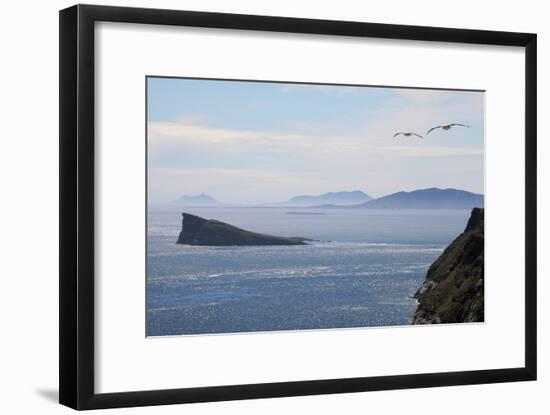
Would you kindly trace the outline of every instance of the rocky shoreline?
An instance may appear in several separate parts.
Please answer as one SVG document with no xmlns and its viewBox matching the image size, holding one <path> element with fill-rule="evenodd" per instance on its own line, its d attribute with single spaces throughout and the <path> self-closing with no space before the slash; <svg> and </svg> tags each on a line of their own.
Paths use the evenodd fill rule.
<svg viewBox="0 0 550 415">
<path fill-rule="evenodd" d="M 484 209 L 474 207 L 464 232 L 460 235 L 446 248 L 442 254 L 430 267 L 427 273 L 426 280 L 413 296 L 419 303 L 412 319 L 412 324 L 428 324 L 449 323 L 484 322 Z"/>
</svg>

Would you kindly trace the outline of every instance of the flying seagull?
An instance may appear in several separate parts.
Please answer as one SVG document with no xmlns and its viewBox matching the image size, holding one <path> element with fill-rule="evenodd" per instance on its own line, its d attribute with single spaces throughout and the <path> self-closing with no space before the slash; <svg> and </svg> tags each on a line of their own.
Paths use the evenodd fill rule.
<svg viewBox="0 0 550 415">
<path fill-rule="evenodd" d="M 446 131 L 450 130 L 452 127 L 456 126 L 460 126 L 469 128 L 469 126 L 464 124 L 456 123 L 451 123 L 453 124 L 442 125 L 431 128 L 426 134 L 426 135 L 430 133 L 432 131 L 436 129 L 440 128 Z"/>
<path fill-rule="evenodd" d="M 405 137 L 416 136 L 420 138 L 422 138 L 424 137 L 420 135 L 413 132 L 399 132 L 393 135 L 394 138 L 398 136 L 399 135 L 404 135 Z"/>
</svg>

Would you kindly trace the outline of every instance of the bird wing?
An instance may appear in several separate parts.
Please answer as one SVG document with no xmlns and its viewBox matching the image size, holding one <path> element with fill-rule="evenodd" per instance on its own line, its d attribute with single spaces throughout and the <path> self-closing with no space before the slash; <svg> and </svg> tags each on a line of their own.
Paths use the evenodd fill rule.
<svg viewBox="0 0 550 415">
<path fill-rule="evenodd" d="M 435 126 L 437 127 L 432 127 L 426 134 L 426 135 L 430 133 L 430 132 L 434 130 L 443 127 L 441 126 Z"/>
<path fill-rule="evenodd" d="M 449 125 L 450 126 L 461 126 L 469 128 L 469 125 L 462 124 L 458 123 L 454 123 Z"/>
<path fill-rule="evenodd" d="M 405 134 L 403 132 L 399 132 L 393 135 L 394 138 L 399 135 L 401 134 Z"/>
<path fill-rule="evenodd" d="M 415 133 L 411 133 L 414 135 L 420 138 L 423 138 L 423 136 Z"/>
</svg>

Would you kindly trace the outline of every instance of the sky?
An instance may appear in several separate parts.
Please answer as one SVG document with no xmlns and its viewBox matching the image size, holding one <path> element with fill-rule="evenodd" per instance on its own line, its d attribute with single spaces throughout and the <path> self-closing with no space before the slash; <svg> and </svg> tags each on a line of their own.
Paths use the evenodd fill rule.
<svg viewBox="0 0 550 415">
<path fill-rule="evenodd" d="M 252 204 L 284 201 L 299 194 L 320 194 L 328 192 L 361 190 L 375 197 L 397 192 L 433 187 L 461 189 L 484 194 L 484 92 L 353 86 L 345 86 L 167 78 L 147 78 L 147 94 L 148 186 L 150 203 L 161 203 L 174 200 L 183 195 L 208 194 L 223 202 Z M 425 135 L 431 127 L 449 123 L 465 123 L 469 128 L 457 126 L 448 131 L 439 129 Z M 411 131 L 423 135 L 424 139 L 392 135 L 401 131 Z"/>
</svg>

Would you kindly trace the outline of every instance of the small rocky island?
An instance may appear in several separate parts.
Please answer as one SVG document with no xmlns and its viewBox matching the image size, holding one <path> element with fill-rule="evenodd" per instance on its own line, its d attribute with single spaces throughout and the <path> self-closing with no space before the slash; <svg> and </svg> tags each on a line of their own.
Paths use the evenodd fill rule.
<svg viewBox="0 0 550 415">
<path fill-rule="evenodd" d="M 418 305 L 411 324 L 455 323 L 470 322 L 484 322 L 484 209 L 474 207 L 464 232 L 449 245 L 438 259 L 432 264 L 427 273 L 426 280 L 414 296 L 418 301 Z"/>
<path fill-rule="evenodd" d="M 308 239 L 296 237 L 285 237 L 275 236 L 257 233 L 245 230 L 217 220 L 210 220 L 186 213 L 182 213 L 182 229 L 176 243 L 181 244 L 201 246 L 250 246 L 305 245 Z"/>
</svg>

